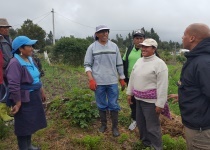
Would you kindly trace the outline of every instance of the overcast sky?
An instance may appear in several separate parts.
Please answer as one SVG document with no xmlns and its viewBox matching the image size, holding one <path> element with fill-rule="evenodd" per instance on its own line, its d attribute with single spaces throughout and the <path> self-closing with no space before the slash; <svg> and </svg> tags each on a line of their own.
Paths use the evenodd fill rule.
<svg viewBox="0 0 210 150">
<path fill-rule="evenodd" d="M 62 36 L 67 36 L 74 35 L 75 37 L 82 38 L 93 35 L 95 31 L 95 27 L 100 24 L 104 24 L 110 27 L 110 38 L 114 38 L 117 33 L 122 35 L 124 37 L 131 31 L 144 27 L 148 32 L 152 27 L 157 32 L 162 41 L 170 41 L 168 40 L 176 41 L 181 43 L 181 38 L 186 27 L 192 23 L 204 23 L 210 26 L 210 0 L 103 0 L 41 0 L 0 0 L 0 18 L 7 18 L 9 24 L 13 26 L 14 29 L 19 28 L 25 20 L 29 19 L 33 21 L 33 23 L 37 24 L 48 33 L 53 30 L 52 21 L 52 7 L 55 12 L 55 37 L 59 38 Z"/>
</svg>

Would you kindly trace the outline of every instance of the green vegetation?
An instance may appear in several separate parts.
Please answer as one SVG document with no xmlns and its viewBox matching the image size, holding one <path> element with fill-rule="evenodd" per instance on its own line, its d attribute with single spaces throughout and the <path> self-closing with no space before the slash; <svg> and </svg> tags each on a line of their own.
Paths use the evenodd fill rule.
<svg viewBox="0 0 210 150">
<path fill-rule="evenodd" d="M 0 118 L 0 132 L 1 130 L 0 135 L 0 140 L 6 138 L 9 134 L 9 132 L 10 128 L 4 124 L 4 123 Z"/>
<path fill-rule="evenodd" d="M 121 135 L 116 138 L 112 136 L 111 127 L 111 122 L 108 118 L 108 129 L 105 134 L 102 134 L 97 131 L 100 124 L 98 117 L 98 112 L 94 100 L 94 93 L 88 89 L 88 82 L 83 67 L 75 67 L 62 64 L 53 65 L 49 65 L 44 61 L 42 59 L 45 75 L 42 79 L 46 94 L 48 98 L 46 105 L 46 112 L 48 120 L 48 127 L 39 131 L 32 137 L 35 145 L 40 146 L 43 150 L 54 149 L 62 150 L 63 149 L 79 149 L 84 150 L 91 149 L 118 150 L 125 149 L 132 150 L 144 148 L 144 149 L 149 149 L 144 147 L 139 140 L 138 130 L 132 132 L 127 129 L 130 122 L 130 109 L 127 103 L 125 91 L 120 91 L 119 100 L 121 108 L 119 115 L 119 128 Z M 173 145 L 174 150 L 185 150 L 185 141 L 181 136 L 173 137 L 167 135 L 163 135 L 163 140 L 164 150 L 171 150 L 171 145 Z M 17 143 L 16 138 L 11 127 L 4 133 L 7 133 L 1 141 L 0 148 L 13 150 L 17 149 Z M 179 80 L 179 76 L 181 67 L 181 64 L 176 66 L 168 65 L 170 77 L 169 86 L 169 93 L 177 93 L 177 89 L 175 81 Z M 177 104 L 172 105 L 170 101 L 170 110 L 174 112 L 179 109 Z M 171 107 L 173 105 L 177 107 L 175 110 L 175 108 Z M 5 126 L 0 128 L 2 134 L 2 130 Z"/>
</svg>

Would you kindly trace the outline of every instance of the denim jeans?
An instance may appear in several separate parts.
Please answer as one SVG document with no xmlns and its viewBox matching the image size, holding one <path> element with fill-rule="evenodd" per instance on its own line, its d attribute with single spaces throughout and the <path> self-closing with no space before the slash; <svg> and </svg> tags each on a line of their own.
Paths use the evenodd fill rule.
<svg viewBox="0 0 210 150">
<path fill-rule="evenodd" d="M 120 109 L 120 107 L 118 103 L 118 99 L 119 93 L 118 88 L 118 84 L 112 84 L 110 85 L 97 85 L 97 88 L 95 92 L 95 96 L 98 109 L 104 111 L 108 110 L 113 111 L 119 111 Z"/>
</svg>

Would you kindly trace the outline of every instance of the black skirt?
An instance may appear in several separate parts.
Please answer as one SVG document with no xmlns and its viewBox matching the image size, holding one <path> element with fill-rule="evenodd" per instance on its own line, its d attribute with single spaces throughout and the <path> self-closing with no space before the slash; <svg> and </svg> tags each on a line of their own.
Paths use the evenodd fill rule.
<svg viewBox="0 0 210 150">
<path fill-rule="evenodd" d="M 30 93 L 30 101 L 28 102 L 23 102 L 22 101 L 21 106 L 17 114 L 16 113 L 14 117 L 15 123 L 14 121 L 15 132 L 16 136 L 22 136 L 31 135 L 37 131 L 38 130 L 46 127 L 47 125 L 44 109 L 42 103 L 40 90 L 36 90 L 31 92 Z"/>
</svg>

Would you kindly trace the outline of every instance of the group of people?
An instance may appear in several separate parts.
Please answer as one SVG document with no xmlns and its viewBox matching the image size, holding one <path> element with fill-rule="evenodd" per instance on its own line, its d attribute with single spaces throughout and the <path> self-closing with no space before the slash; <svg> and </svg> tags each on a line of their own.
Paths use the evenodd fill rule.
<svg viewBox="0 0 210 150">
<path fill-rule="evenodd" d="M 95 36 L 95 40 L 88 48 L 84 60 L 85 71 L 88 77 L 89 83 L 89 88 L 94 91 L 97 106 L 99 113 L 101 125 L 98 131 L 104 133 L 107 129 L 107 115 L 109 111 L 111 116 L 113 137 L 121 135 L 118 128 L 118 117 L 120 109 L 118 101 L 119 92 L 118 87 L 119 82 L 123 91 L 127 83 L 127 92 L 126 90 L 128 104 L 130 105 L 132 122 L 128 129 L 133 130 L 137 124 L 142 143 L 147 147 L 151 147 L 157 150 L 163 149 L 160 123 L 159 116 L 164 110 L 167 99 L 174 98 L 179 102 L 182 120 L 185 128 L 185 136 L 188 150 L 199 149 L 210 149 L 210 85 L 209 81 L 210 71 L 210 30 L 207 25 L 200 23 L 194 23 L 187 27 L 182 38 L 183 44 L 183 48 L 190 50 L 190 52 L 185 54 L 187 60 L 182 69 L 180 80 L 178 86 L 178 94 L 174 94 L 168 95 L 168 70 L 167 66 L 157 53 L 158 44 L 154 39 L 146 38 L 143 30 L 138 30 L 133 33 L 133 45 L 129 47 L 122 58 L 118 46 L 108 39 L 110 30 L 106 25 L 100 25 L 96 27 Z M 32 57 L 33 51 L 33 46 L 38 40 L 32 40 L 25 36 L 18 36 L 12 42 L 9 36 L 9 28 L 10 26 L 5 18 L 0 18 L 0 107 L 0 117 L 7 120 L 13 119 L 1 110 L 5 107 L 5 101 L 3 98 L 8 98 L 7 105 L 11 105 L 11 112 L 14 116 L 14 121 L 15 132 L 20 150 L 38 150 L 39 148 L 32 145 L 31 136 L 38 130 L 47 126 L 44 110 L 42 104 L 46 99 L 40 78 L 40 72 L 36 63 Z M 4 97 L 4 93 L 9 91 L 9 95 Z M 1 85 L 6 85 L 7 89 Z"/>
<path fill-rule="evenodd" d="M 43 107 L 42 102 L 46 100 L 45 94 L 40 80 L 41 74 L 38 67 L 39 64 L 36 63 L 36 59 L 32 58 L 33 50 L 33 45 L 36 44 L 37 40 L 32 40 L 25 36 L 17 36 L 12 42 L 9 36 L 9 30 L 10 26 L 5 18 L 0 18 L 0 55 L 0 62 L 1 66 L 0 71 L 0 101 L 0 115 L 3 120 L 7 121 L 13 118 L 9 116 L 5 110 L 6 104 L 11 107 L 11 114 L 14 115 L 14 123 L 15 134 L 17 138 L 19 150 L 38 150 L 41 148 L 33 146 L 31 141 L 32 135 L 38 130 L 46 127 L 47 125 L 45 114 Z"/>
<path fill-rule="evenodd" d="M 185 136 L 188 150 L 199 149 L 210 149 L 210 84 L 208 79 L 210 75 L 210 30 L 207 25 L 200 23 L 194 23 L 187 27 L 182 38 L 183 44 L 183 48 L 191 50 L 185 55 L 187 60 L 182 69 L 178 90 L 178 94 L 174 94 L 168 95 L 168 69 L 165 63 L 159 56 L 157 52 L 158 43 L 154 39 L 146 38 L 142 30 L 135 31 L 133 35 L 133 44 L 126 52 L 122 59 L 120 53 L 120 51 L 116 44 L 109 40 L 108 36 L 109 36 L 110 29 L 104 25 L 100 25 L 96 27 L 95 36 L 95 41 L 88 47 L 84 61 L 85 71 L 88 77 L 89 83 L 89 88 L 94 91 L 97 107 L 98 108 L 101 122 L 99 132 L 105 132 L 107 128 L 107 112 L 110 112 L 112 123 L 112 132 L 115 137 L 120 135 L 117 125 L 118 125 L 118 113 L 120 109 L 118 98 L 119 93 L 118 88 L 118 81 L 123 89 L 127 83 L 127 100 L 131 110 L 131 117 L 133 121 L 129 127 L 130 130 L 134 130 L 136 123 L 139 130 L 140 139 L 145 147 L 151 147 L 157 150 L 161 150 L 163 149 L 160 123 L 159 116 L 163 112 L 167 102 L 167 99 L 174 98 L 179 102 L 182 120 L 185 128 Z"/>
</svg>

